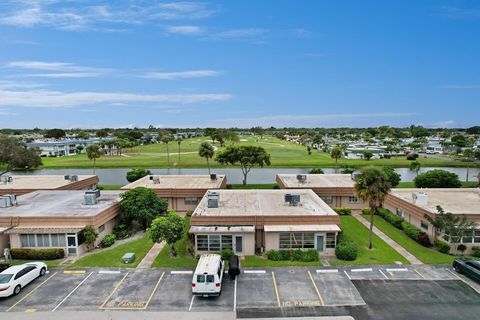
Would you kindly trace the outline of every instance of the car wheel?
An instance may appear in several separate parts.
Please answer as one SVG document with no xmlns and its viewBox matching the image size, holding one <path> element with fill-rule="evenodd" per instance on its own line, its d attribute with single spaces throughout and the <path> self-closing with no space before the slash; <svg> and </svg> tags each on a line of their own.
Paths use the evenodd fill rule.
<svg viewBox="0 0 480 320">
<path fill-rule="evenodd" d="M 458 266 L 454 266 L 454 269 L 456 272 L 461 274 L 461 270 Z"/>
<path fill-rule="evenodd" d="M 14 295 L 18 295 L 19 294 L 21 290 L 21 286 L 19 285 L 17 285 L 14 290 Z"/>
<path fill-rule="evenodd" d="M 40 277 L 45 275 L 46 273 L 46 268 L 42 268 L 40 271 Z"/>
</svg>

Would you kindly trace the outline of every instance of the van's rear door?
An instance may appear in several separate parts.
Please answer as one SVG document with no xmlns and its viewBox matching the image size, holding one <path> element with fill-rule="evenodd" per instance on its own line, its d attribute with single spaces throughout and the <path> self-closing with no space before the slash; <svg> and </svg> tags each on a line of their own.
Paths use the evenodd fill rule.
<svg viewBox="0 0 480 320">
<path fill-rule="evenodd" d="M 206 279 L 205 288 L 206 288 L 205 292 L 211 293 L 215 293 L 217 292 L 219 288 L 216 287 L 215 282 L 215 275 L 206 275 Z"/>
</svg>

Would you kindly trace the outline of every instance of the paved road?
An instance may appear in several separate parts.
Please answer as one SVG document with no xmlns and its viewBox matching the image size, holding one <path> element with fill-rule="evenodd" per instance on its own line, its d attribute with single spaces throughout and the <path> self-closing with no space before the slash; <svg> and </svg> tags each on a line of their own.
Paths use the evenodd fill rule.
<svg viewBox="0 0 480 320">
<path fill-rule="evenodd" d="M 0 311 L 18 314 L 47 312 L 56 318 L 65 312 L 88 311 L 100 313 L 109 312 L 134 312 L 144 314 L 151 312 L 173 312 L 192 313 L 211 312 L 233 314 L 240 318 L 256 318 L 294 316 L 352 316 L 356 319 L 475 319 L 480 313 L 480 295 L 474 290 L 479 290 L 478 286 L 458 276 L 447 266 L 388 266 L 329 268 L 285 268 L 245 269 L 235 281 L 225 277 L 222 288 L 222 295 L 217 298 L 192 297 L 191 292 L 192 270 L 152 269 L 103 269 L 53 270 L 27 287 L 17 296 L 0 300 Z"/>
</svg>

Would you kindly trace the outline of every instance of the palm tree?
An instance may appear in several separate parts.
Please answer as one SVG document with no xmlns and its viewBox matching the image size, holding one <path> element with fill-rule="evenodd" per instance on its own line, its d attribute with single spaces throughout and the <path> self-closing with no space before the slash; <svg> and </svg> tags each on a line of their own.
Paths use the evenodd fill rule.
<svg viewBox="0 0 480 320">
<path fill-rule="evenodd" d="M 467 162 L 466 168 L 467 166 L 466 177 L 466 182 L 470 181 L 469 180 L 469 172 L 470 162 L 474 160 L 474 153 L 472 149 L 465 149 L 463 153 L 463 157 L 462 161 Z"/>
<path fill-rule="evenodd" d="M 338 161 L 342 156 L 343 154 L 342 150 L 338 147 L 336 147 L 332 149 L 330 154 L 331 158 L 335 159 L 336 167 L 336 172 L 338 169 Z"/>
<path fill-rule="evenodd" d="M 172 137 L 170 135 L 166 135 L 161 138 L 161 141 L 166 144 L 167 156 L 167 161 L 168 165 L 170 164 L 169 157 L 169 144 L 172 140 Z"/>
<path fill-rule="evenodd" d="M 215 151 L 213 146 L 209 143 L 207 142 L 203 142 L 200 146 L 198 153 L 200 157 L 206 158 L 209 175 L 211 173 L 210 170 L 209 159 L 212 158 L 213 158 L 214 154 Z"/>
<path fill-rule="evenodd" d="M 355 178 L 355 190 L 358 198 L 368 203 L 370 210 L 370 215 L 369 248 L 370 250 L 372 247 L 372 237 L 374 221 L 374 217 L 378 207 L 382 207 L 385 198 L 388 194 L 391 188 L 391 184 L 387 176 L 384 171 L 376 167 L 364 167 L 361 171 Z"/>
<path fill-rule="evenodd" d="M 101 147 L 97 144 L 92 144 L 87 147 L 86 151 L 88 159 L 93 160 L 94 165 L 93 169 L 93 173 L 95 176 L 96 163 L 96 159 L 101 157 L 103 153 L 103 151 Z"/>
<path fill-rule="evenodd" d="M 418 174 L 421 168 L 421 163 L 417 161 L 413 161 L 413 163 L 412 161 L 409 167 L 409 170 L 416 173 L 416 176 L 418 176 Z"/>
<path fill-rule="evenodd" d="M 181 158 L 180 150 L 181 152 L 180 148 L 181 144 L 183 140 L 184 139 L 179 138 L 177 139 L 178 149 L 178 162 L 180 165 L 180 156 Z"/>
</svg>

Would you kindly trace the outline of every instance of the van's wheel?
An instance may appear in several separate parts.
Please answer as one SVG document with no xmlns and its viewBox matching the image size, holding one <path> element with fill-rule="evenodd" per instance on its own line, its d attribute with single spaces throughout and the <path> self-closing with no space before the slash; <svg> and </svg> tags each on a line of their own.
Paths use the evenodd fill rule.
<svg viewBox="0 0 480 320">
<path fill-rule="evenodd" d="M 42 268 L 40 271 L 40 276 L 44 276 L 46 273 L 46 268 Z"/>
<path fill-rule="evenodd" d="M 21 290 L 21 286 L 19 285 L 17 285 L 14 290 L 14 295 L 18 295 L 19 294 Z"/>
</svg>

